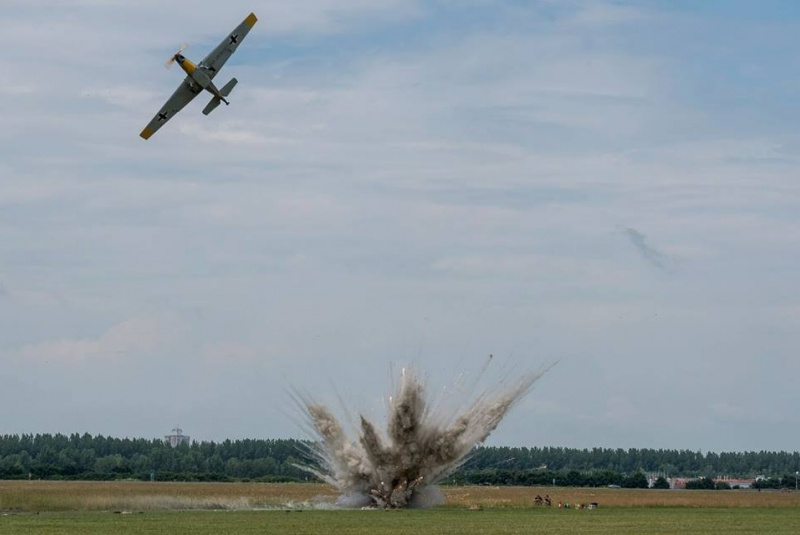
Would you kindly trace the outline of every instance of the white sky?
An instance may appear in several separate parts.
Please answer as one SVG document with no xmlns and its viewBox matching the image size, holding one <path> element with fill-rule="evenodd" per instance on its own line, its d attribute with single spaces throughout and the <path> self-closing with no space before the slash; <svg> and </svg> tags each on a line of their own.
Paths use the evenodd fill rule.
<svg viewBox="0 0 800 535">
<path fill-rule="evenodd" d="M 163 435 L 177 423 L 196 439 L 302 437 L 287 390 L 294 386 L 335 402 L 337 390 L 354 410 L 379 411 L 390 367 L 416 362 L 437 386 L 453 384 L 459 372 L 476 373 L 490 353 L 503 363 L 493 377 L 562 360 L 493 435 L 492 444 L 684 448 L 696 450 L 797 449 L 800 370 L 800 187 L 799 182 L 800 6 L 792 2 L 675 2 L 523 1 L 378 0 L 210 1 L 0 0 L 0 361 L 0 433 L 81 432 L 150 437 Z M 201 96 L 146 143 L 137 135 L 179 83 L 182 72 L 163 70 L 163 62 L 185 40 L 187 56 L 198 61 L 252 10 L 261 19 L 217 80 L 240 79 L 229 105 L 206 117 L 200 113 L 208 98 Z"/>
</svg>

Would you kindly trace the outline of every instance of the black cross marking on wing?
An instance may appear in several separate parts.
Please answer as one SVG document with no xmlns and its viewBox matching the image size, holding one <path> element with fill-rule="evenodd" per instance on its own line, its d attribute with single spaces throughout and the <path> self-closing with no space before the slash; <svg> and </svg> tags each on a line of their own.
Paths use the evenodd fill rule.
<svg viewBox="0 0 800 535">
<path fill-rule="evenodd" d="M 232 34 L 230 37 L 230 43 L 228 44 L 232 45 L 238 43 L 238 35 L 236 34 Z"/>
<path fill-rule="evenodd" d="M 167 112 L 163 112 L 158 114 L 158 121 L 164 121 L 168 119 L 168 115 Z"/>
</svg>

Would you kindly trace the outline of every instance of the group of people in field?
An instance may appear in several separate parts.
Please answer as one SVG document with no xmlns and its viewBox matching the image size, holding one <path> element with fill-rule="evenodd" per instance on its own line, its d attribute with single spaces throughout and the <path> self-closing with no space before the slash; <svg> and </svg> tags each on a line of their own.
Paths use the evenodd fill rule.
<svg viewBox="0 0 800 535">
<path fill-rule="evenodd" d="M 543 506 L 548 506 L 548 507 L 552 505 L 552 502 L 550 497 L 547 493 L 543 499 L 541 495 L 537 494 L 534 500 L 535 505 L 540 506 L 545 505 Z"/>
<path fill-rule="evenodd" d="M 586 508 L 593 509 L 597 507 L 597 503 L 593 502 L 589 504 L 576 503 L 572 505 L 568 502 L 563 502 L 559 501 L 556 506 L 560 509 L 563 508 L 568 509 L 572 508 L 579 509 L 584 509 Z M 540 495 L 538 493 L 534 499 L 534 504 L 537 506 L 545 506 L 549 507 L 552 505 L 552 501 L 548 493 L 543 497 Z"/>
<path fill-rule="evenodd" d="M 596 508 L 598 503 L 594 502 L 590 504 L 576 503 L 572 505 L 568 502 L 563 503 L 559 502 L 558 504 L 558 508 L 562 508 L 568 509 L 573 508 L 575 509 Z"/>
</svg>

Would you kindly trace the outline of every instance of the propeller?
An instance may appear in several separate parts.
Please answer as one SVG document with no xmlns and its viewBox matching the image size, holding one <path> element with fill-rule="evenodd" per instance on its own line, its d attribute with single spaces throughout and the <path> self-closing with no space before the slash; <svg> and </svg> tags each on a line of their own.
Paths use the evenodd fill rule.
<svg viewBox="0 0 800 535">
<path fill-rule="evenodd" d="M 176 52 L 166 61 L 165 66 L 168 69 L 170 69 L 175 61 L 177 55 L 187 48 L 187 46 L 184 42 L 180 47 L 178 51 Z"/>
</svg>

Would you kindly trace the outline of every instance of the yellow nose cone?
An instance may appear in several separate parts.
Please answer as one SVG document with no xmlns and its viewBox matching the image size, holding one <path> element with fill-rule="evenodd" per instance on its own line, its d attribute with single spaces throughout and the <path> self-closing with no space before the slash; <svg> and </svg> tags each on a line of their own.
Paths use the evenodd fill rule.
<svg viewBox="0 0 800 535">
<path fill-rule="evenodd" d="M 190 60 L 185 58 L 181 64 L 181 66 L 186 73 L 188 74 L 192 74 L 197 68 L 195 64 Z"/>
</svg>

